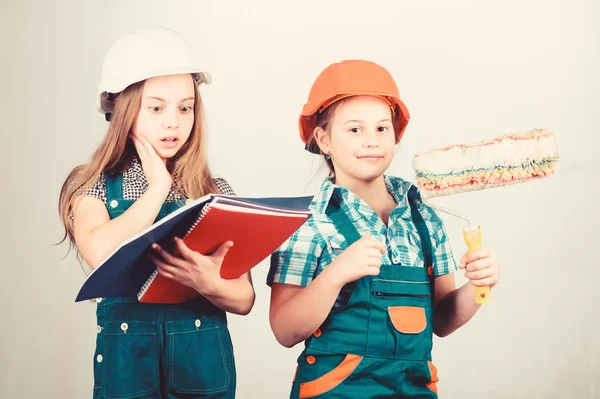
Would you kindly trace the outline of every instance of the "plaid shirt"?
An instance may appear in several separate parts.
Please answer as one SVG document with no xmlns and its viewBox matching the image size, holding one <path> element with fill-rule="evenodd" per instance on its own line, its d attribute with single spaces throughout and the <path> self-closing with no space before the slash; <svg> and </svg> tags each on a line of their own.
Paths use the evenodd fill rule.
<svg viewBox="0 0 600 399">
<path fill-rule="evenodd" d="M 398 203 L 389 216 L 389 226 L 385 225 L 374 210 L 357 196 L 347 189 L 336 185 L 328 178 L 322 183 L 320 191 L 314 198 L 310 206 L 313 216 L 303 225 L 277 250 L 271 256 L 271 267 L 267 279 L 267 284 L 278 283 L 306 286 L 349 245 L 336 229 L 332 221 L 324 214 L 334 191 L 338 191 L 341 199 L 341 207 L 350 218 L 361 235 L 370 232 L 374 238 L 386 244 L 388 251 L 382 257 L 382 264 L 393 264 L 405 266 L 425 267 L 421 246 L 421 241 L 416 227 L 412 220 L 407 194 L 412 184 L 399 178 L 385 175 L 386 188 Z M 434 253 L 434 275 L 438 276 L 454 272 L 458 269 L 447 238 L 443 222 L 429 206 L 419 202 L 418 208 L 431 234 Z"/>
<path fill-rule="evenodd" d="M 149 186 L 141 164 L 137 156 L 134 156 L 130 166 L 122 173 L 123 181 L 123 197 L 127 200 L 137 200 L 146 192 Z M 91 196 L 99 199 L 106 203 L 106 181 L 104 173 L 101 173 L 95 184 L 84 193 L 88 196 Z M 213 181 L 219 193 L 227 195 L 234 195 L 236 194 L 225 179 L 218 177 L 213 177 Z M 172 185 L 170 189 L 165 201 L 172 202 L 179 200 L 184 199 L 183 195 L 175 191 Z"/>
<path fill-rule="evenodd" d="M 130 166 L 122 173 L 123 185 L 123 199 L 130 200 L 136 201 L 146 192 L 149 186 L 141 164 L 137 156 L 134 156 Z M 101 173 L 95 184 L 87 189 L 81 188 L 78 194 L 94 197 L 101 200 L 106 204 L 106 178 L 104 173 Z M 236 195 L 234 191 L 225 179 L 213 176 L 213 181 L 219 193 L 227 195 Z M 164 202 L 172 202 L 184 199 L 183 195 L 175 191 L 172 185 Z M 71 210 L 68 217 L 73 221 L 73 214 Z"/>
</svg>

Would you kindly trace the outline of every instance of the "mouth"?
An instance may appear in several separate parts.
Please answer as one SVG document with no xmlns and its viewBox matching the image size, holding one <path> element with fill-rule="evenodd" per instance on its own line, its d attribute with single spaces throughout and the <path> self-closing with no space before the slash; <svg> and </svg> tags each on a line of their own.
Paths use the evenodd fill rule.
<svg viewBox="0 0 600 399">
<path fill-rule="evenodd" d="M 359 156 L 356 158 L 363 160 L 380 160 L 384 158 L 383 155 L 365 155 L 363 156 Z"/>
<path fill-rule="evenodd" d="M 173 148 L 177 147 L 178 143 L 178 139 L 176 137 L 170 136 L 171 137 L 166 137 L 160 140 L 163 146 L 167 148 Z"/>
</svg>

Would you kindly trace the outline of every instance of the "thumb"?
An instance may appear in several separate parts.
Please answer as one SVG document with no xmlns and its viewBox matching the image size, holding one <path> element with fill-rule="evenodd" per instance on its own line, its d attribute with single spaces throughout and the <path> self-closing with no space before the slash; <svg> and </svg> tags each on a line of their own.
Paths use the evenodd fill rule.
<svg viewBox="0 0 600 399">
<path fill-rule="evenodd" d="M 229 250 L 234 244 L 232 241 L 228 241 L 223 243 L 218 247 L 216 251 L 211 254 L 211 258 L 212 257 L 220 261 L 223 259 Z"/>
<path fill-rule="evenodd" d="M 361 238 L 364 240 L 366 240 L 373 239 L 372 234 L 369 232 L 368 232 Z"/>
</svg>

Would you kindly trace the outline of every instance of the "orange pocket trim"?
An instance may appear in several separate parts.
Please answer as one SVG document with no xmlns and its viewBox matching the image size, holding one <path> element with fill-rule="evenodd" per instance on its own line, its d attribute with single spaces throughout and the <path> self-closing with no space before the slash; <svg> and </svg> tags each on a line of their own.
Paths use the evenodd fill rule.
<svg viewBox="0 0 600 399">
<path fill-rule="evenodd" d="M 429 361 L 428 360 L 428 365 L 431 376 L 431 380 L 430 382 L 426 384 L 427 388 L 434 392 L 434 393 L 438 394 L 437 387 L 436 383 L 440 380 L 439 379 L 437 375 L 437 370 L 435 366 Z"/>
<path fill-rule="evenodd" d="M 388 313 L 395 328 L 400 332 L 408 334 L 418 334 L 425 330 L 427 325 L 427 321 L 424 307 L 404 306 L 390 306 L 388 309 Z"/>
<path fill-rule="evenodd" d="M 303 383 L 300 384 L 299 398 L 309 398 L 317 396 L 329 391 L 334 388 L 354 372 L 361 361 L 363 356 L 348 354 L 342 362 L 335 368 L 329 372 L 315 380 Z"/>
</svg>

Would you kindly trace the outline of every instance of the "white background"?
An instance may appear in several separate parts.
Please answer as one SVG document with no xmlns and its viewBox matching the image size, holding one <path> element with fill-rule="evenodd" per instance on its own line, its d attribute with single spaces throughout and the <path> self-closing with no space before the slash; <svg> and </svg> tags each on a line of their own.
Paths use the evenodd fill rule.
<svg viewBox="0 0 600 399">
<path fill-rule="evenodd" d="M 2 234 L 0 392 L 1 398 L 91 398 L 93 353 L 96 332 L 94 304 L 73 302 L 85 276 L 72 253 L 63 260 L 67 246 L 52 246 L 62 235 L 57 213 L 58 191 L 71 167 L 87 162 L 108 127 L 96 109 L 96 93 L 103 55 L 115 38 L 140 25 L 165 24 L 186 36 L 202 65 L 212 72 L 214 85 L 202 89 L 208 118 L 211 169 L 229 181 L 238 194 L 256 196 L 313 194 L 321 178 L 319 159 L 305 152 L 298 136 L 297 118 L 314 78 L 327 65 L 340 59 L 365 58 L 382 64 L 394 75 L 412 118 L 389 173 L 413 180 L 411 160 L 415 153 L 445 144 L 468 143 L 535 127 L 547 127 L 557 133 L 562 169 L 556 177 L 519 185 L 438 199 L 438 203 L 468 214 L 482 226 L 485 245 L 495 248 L 502 263 L 502 276 L 492 298 L 468 325 L 449 337 L 435 340 L 434 361 L 439 370 L 439 388 L 442 398 L 600 398 L 598 298 L 594 292 L 598 278 L 598 193 L 600 162 L 594 158 L 599 144 L 596 114 L 600 104 L 598 3 L 591 0 L 553 1 L 516 0 L 494 1 L 439 0 L 339 1 L 27 1 L 3 0 L 0 7 L 2 152 Z M 258 300 L 250 316 L 229 318 L 237 359 L 239 398 L 287 398 L 300 346 L 290 350 L 277 345 L 268 323 L 269 288 L 264 284 L 269 262 L 263 262 L 253 273 Z M 460 232 L 463 222 L 444 216 L 457 260 L 465 249 Z"/>
</svg>

